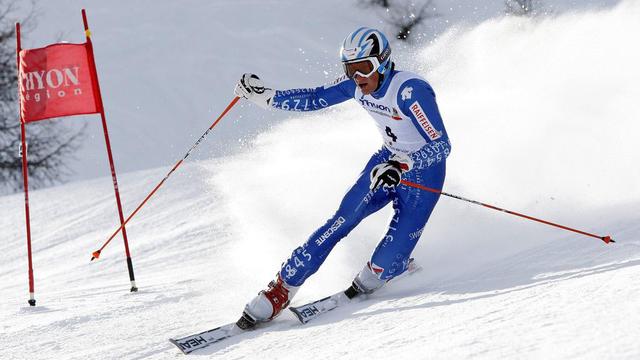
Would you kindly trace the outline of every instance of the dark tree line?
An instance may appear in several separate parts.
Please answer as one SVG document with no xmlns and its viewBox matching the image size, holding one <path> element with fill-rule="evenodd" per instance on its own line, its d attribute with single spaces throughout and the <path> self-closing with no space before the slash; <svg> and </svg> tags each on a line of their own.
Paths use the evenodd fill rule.
<svg viewBox="0 0 640 360">
<path fill-rule="evenodd" d="M 395 36 L 398 40 L 407 41 L 412 39 L 412 32 L 422 24 L 426 23 L 429 20 L 440 16 L 437 12 L 434 0 L 359 0 L 359 4 L 364 7 L 373 8 L 379 8 L 385 10 L 380 15 L 383 21 L 392 26 L 395 32 Z M 504 11 L 506 15 L 527 17 L 540 15 L 548 12 L 543 9 L 541 0 L 502 0 L 504 3 Z"/>
<path fill-rule="evenodd" d="M 505 12 L 507 15 L 518 16 L 534 16 L 539 14 L 542 6 L 539 1 L 533 0 L 505 0 Z"/>
<path fill-rule="evenodd" d="M 360 0 L 361 5 L 367 7 L 380 7 L 385 9 L 382 19 L 394 28 L 396 39 L 404 41 L 410 40 L 411 34 L 418 26 L 428 20 L 440 16 L 436 12 L 433 0 L 412 1 L 394 0 Z"/>
<path fill-rule="evenodd" d="M 19 21 L 23 30 L 27 30 L 35 24 L 35 15 L 33 2 L 27 16 L 20 17 L 17 12 L 25 12 L 23 8 L 19 10 L 17 0 L 7 1 L 0 0 L 0 193 L 14 192 L 22 189 L 22 183 L 21 132 L 19 120 L 18 87 L 18 77 L 16 63 L 16 43 L 15 22 Z M 59 183 L 71 173 L 67 162 L 72 159 L 75 151 L 79 148 L 84 130 L 84 126 L 79 130 L 72 130 L 56 121 L 42 121 L 26 125 L 29 180 L 30 188 L 36 188 Z"/>
</svg>

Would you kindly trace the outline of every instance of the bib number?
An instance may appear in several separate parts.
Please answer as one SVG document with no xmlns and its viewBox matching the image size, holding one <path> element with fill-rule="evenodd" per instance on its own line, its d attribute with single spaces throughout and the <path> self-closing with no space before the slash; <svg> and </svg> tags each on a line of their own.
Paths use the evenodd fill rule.
<svg viewBox="0 0 640 360">
<path fill-rule="evenodd" d="M 386 135 L 390 137 L 391 138 L 393 142 L 397 142 L 397 136 L 392 132 L 391 128 L 387 126 L 385 130 L 386 130 Z"/>
</svg>

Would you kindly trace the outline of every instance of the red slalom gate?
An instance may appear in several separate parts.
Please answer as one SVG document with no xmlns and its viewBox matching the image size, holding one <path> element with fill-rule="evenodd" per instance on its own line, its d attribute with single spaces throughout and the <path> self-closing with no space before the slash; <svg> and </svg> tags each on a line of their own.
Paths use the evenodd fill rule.
<svg viewBox="0 0 640 360">
<path fill-rule="evenodd" d="M 22 164 L 25 198 L 25 208 L 29 286 L 29 304 L 35 307 L 34 284 L 28 187 L 28 149 L 26 139 L 26 127 L 28 123 L 59 117 L 86 114 L 101 114 L 101 119 L 120 222 L 123 229 L 123 238 L 131 287 L 131 291 L 137 291 L 126 231 L 124 231 L 124 219 L 105 115 L 96 68 L 91 39 L 85 9 L 82 13 L 86 42 L 81 44 L 59 43 L 36 49 L 21 49 L 20 23 L 16 23 L 16 48 L 20 109 Z"/>
</svg>

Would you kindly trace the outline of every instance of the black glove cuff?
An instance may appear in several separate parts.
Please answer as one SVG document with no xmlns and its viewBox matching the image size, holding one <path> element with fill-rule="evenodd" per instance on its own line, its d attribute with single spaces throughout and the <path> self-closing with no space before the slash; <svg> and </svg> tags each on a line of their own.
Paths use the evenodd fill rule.
<svg viewBox="0 0 640 360">
<path fill-rule="evenodd" d="M 401 165 L 401 163 L 395 160 L 390 160 L 386 163 L 392 166 L 402 173 L 403 171 Z"/>
</svg>

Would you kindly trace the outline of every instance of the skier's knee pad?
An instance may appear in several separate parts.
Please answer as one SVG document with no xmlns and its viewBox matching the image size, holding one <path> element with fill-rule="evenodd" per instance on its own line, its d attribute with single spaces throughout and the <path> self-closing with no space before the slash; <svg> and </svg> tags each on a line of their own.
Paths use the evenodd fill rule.
<svg viewBox="0 0 640 360">
<path fill-rule="evenodd" d="M 369 294 L 375 291 L 383 286 L 386 282 L 385 280 L 381 280 L 374 270 L 371 263 L 367 263 L 354 279 L 353 284 L 354 286 L 360 293 Z"/>
</svg>

